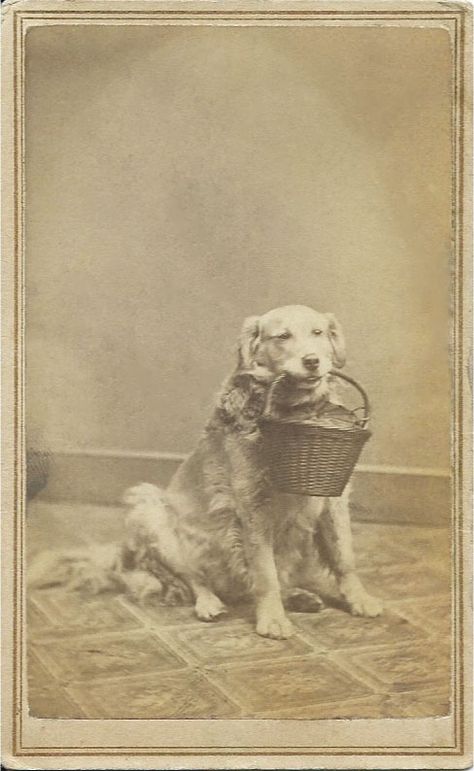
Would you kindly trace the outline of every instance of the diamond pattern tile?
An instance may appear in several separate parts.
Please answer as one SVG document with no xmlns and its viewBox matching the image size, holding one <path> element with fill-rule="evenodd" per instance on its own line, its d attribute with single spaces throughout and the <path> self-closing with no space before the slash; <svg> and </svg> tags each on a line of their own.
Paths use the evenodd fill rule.
<svg viewBox="0 0 474 771">
<path fill-rule="evenodd" d="M 430 641 L 429 644 L 420 643 L 402 646 L 397 644 L 379 649 L 375 648 L 367 651 L 339 654 L 334 654 L 335 659 L 345 663 L 345 667 L 370 681 L 377 690 L 390 692 L 424 690 L 448 683 L 450 646 L 442 641 Z"/>
<path fill-rule="evenodd" d="M 408 600 L 393 604 L 393 607 L 397 613 L 407 619 L 412 623 L 425 630 L 445 638 L 449 637 L 451 628 L 451 599 L 449 595 L 431 598 L 429 602 L 423 599 Z"/>
<path fill-rule="evenodd" d="M 392 645 L 394 638 L 398 642 L 413 641 L 421 639 L 426 636 L 422 630 L 412 624 L 405 618 L 388 610 L 380 617 L 372 619 L 351 616 L 342 610 L 328 609 L 318 614 L 296 614 L 293 621 L 318 645 L 328 650 L 352 648 L 357 649 L 374 646 L 387 645 Z"/>
<path fill-rule="evenodd" d="M 100 631 L 101 630 L 107 631 L 141 627 L 140 623 L 129 609 L 114 596 L 106 596 L 86 598 L 75 592 L 67 593 L 61 589 L 51 589 L 51 590 L 35 592 L 33 600 L 35 612 L 40 611 L 54 626 L 58 635 Z"/>
<path fill-rule="evenodd" d="M 72 637 L 51 637 L 32 643 L 32 648 L 38 657 L 57 678 L 67 681 L 75 680 L 84 681 L 110 676 L 129 675 L 159 670 L 179 668 L 183 666 L 183 662 L 152 635 L 142 632 L 113 633 Z"/>
<path fill-rule="evenodd" d="M 240 717 L 240 709 L 229 699 L 217 689 L 203 676 L 190 670 L 182 674 L 156 674 L 78 686 L 72 686 L 67 690 L 83 705 L 88 718 L 143 718 L 149 719 L 210 718 L 225 718 Z"/>
<path fill-rule="evenodd" d="M 414 597 L 435 596 L 449 592 L 450 584 L 449 577 L 441 571 L 440 567 L 432 566 L 428 564 L 420 564 L 417 560 L 408 567 L 403 562 L 368 570 L 364 569 L 360 570 L 360 575 L 366 587 L 370 592 L 371 587 L 376 587 L 376 594 L 382 598 L 393 601 L 401 600 Z"/>
<path fill-rule="evenodd" d="M 373 524 L 369 525 L 359 522 L 353 522 L 352 529 L 354 545 L 358 566 L 368 569 L 382 565 L 388 565 L 405 561 L 411 559 L 410 555 L 400 542 L 400 532 L 405 528 L 395 525 L 383 525 Z"/>
<path fill-rule="evenodd" d="M 295 658 L 292 662 L 282 661 L 261 662 L 243 667 L 222 667 L 211 670 L 215 681 L 223 686 L 242 706 L 248 714 L 268 709 L 268 705 L 278 705 L 281 710 L 322 702 L 336 702 L 372 693 L 373 690 L 361 681 L 353 678 L 334 663 L 323 656 L 316 656 L 300 659 Z"/>
<path fill-rule="evenodd" d="M 393 525 L 354 523 L 354 538 L 360 571 L 368 590 L 385 598 L 387 611 L 378 619 L 357 618 L 331 607 L 318 614 L 291 613 L 296 635 L 286 641 L 267 640 L 254 634 L 252 604 L 229 607 L 229 613 L 213 624 L 198 622 L 192 607 L 168 607 L 152 602 L 140 606 L 113 594 L 86 598 L 59 588 L 32 592 L 28 606 L 28 696 L 31 715 L 48 718 L 237 718 L 300 719 L 418 717 L 450 714 L 450 663 L 449 652 L 450 617 L 449 538 L 446 530 Z M 81 543 L 99 543 L 119 538 L 124 513 L 120 508 L 36 501 L 30 503 L 27 520 L 27 537 L 30 553 L 45 547 L 74 547 Z"/>
<path fill-rule="evenodd" d="M 28 598 L 27 607 L 27 625 L 28 633 L 32 633 L 36 630 L 41 633 L 45 631 L 48 627 L 52 627 L 53 623 L 40 608 L 38 604 L 32 598 Z"/>
<path fill-rule="evenodd" d="M 53 676 L 42 665 L 31 651 L 28 656 L 27 667 L 27 687 L 29 712 L 32 717 L 55 718 L 62 718 L 67 717 L 80 719 L 86 717 L 83 711 L 78 705 L 59 685 Z"/>
<path fill-rule="evenodd" d="M 252 624 L 248 623 L 236 622 L 232 624 L 217 622 L 211 625 L 200 624 L 182 629 L 168 630 L 166 634 L 166 639 L 172 647 L 183 651 L 184 655 L 190 656 L 198 663 L 209 666 L 219 663 L 224 663 L 250 661 L 262 659 L 274 659 L 304 655 L 312 652 L 312 647 L 296 636 L 286 640 L 273 640 L 256 635 Z"/>
<path fill-rule="evenodd" d="M 136 604 L 126 599 L 119 600 L 125 609 L 137 619 L 139 623 L 151 626 L 161 627 L 170 626 L 178 626 L 201 623 L 197 618 L 192 606 L 172 606 L 160 605 L 158 602 L 151 600 L 143 604 Z"/>
<path fill-rule="evenodd" d="M 49 686 L 43 687 L 32 685 L 28 690 L 28 699 L 29 713 L 31 717 L 57 719 L 84 719 L 86 716 L 83 709 L 61 689 Z"/>
<path fill-rule="evenodd" d="M 255 713 L 255 717 L 263 719 L 290 719 L 309 720 L 363 718 L 376 718 L 380 716 L 382 697 L 376 693 L 360 698 L 348 698 L 334 702 L 328 701 L 315 702 L 299 706 L 294 704 L 284 710 L 279 706 L 273 709 L 264 710 Z"/>
<path fill-rule="evenodd" d="M 381 704 L 381 717 L 415 718 L 428 717 L 439 717 L 448 715 L 451 709 L 449 694 L 449 689 L 446 684 L 437 690 L 419 690 L 401 693 L 385 695 L 382 699 Z"/>
</svg>

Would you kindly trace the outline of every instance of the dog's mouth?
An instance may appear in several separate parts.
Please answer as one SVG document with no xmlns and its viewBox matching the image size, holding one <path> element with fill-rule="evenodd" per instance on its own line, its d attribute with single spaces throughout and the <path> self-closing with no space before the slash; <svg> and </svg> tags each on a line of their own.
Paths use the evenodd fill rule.
<svg viewBox="0 0 474 771">
<path fill-rule="evenodd" d="M 318 384 L 322 382 L 325 378 L 325 374 L 312 374 L 305 376 L 291 376 L 289 380 L 292 387 L 298 390 L 311 390 L 317 387 Z"/>
<path fill-rule="evenodd" d="M 318 383 L 322 381 L 323 376 L 312 375 L 307 377 L 300 379 L 296 381 L 296 388 L 299 390 L 309 390 L 314 388 Z"/>
<path fill-rule="evenodd" d="M 327 373 L 319 374 L 313 373 L 309 374 L 297 373 L 284 373 L 277 378 L 280 383 L 280 387 L 275 395 L 276 401 L 282 408 L 287 409 L 296 407 L 300 407 L 305 404 L 313 404 L 320 400 L 325 398 L 327 391 Z"/>
</svg>

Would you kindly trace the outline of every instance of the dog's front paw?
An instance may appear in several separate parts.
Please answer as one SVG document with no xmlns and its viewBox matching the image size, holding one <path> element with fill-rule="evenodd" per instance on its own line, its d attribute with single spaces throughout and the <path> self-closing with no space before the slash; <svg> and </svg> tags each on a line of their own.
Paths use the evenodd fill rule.
<svg viewBox="0 0 474 771">
<path fill-rule="evenodd" d="M 208 593 L 203 593 L 197 597 L 195 605 L 195 611 L 198 618 L 203 621 L 213 621 L 223 614 L 227 613 L 227 610 L 225 606 L 217 596 L 210 592 Z"/>
<path fill-rule="evenodd" d="M 380 615 L 383 611 L 383 605 L 382 601 L 364 591 L 365 592 L 349 603 L 350 611 L 352 615 L 367 617 L 375 617 Z"/>
<path fill-rule="evenodd" d="M 262 617 L 258 619 L 256 629 L 257 633 L 262 636 L 274 639 L 287 639 L 293 635 L 293 627 L 290 621 L 285 616 L 281 617 L 269 617 Z"/>
<path fill-rule="evenodd" d="M 341 593 L 349 608 L 352 615 L 366 617 L 375 617 L 380 615 L 383 611 L 383 604 L 380 599 L 369 594 L 365 589 L 357 576 L 352 576 L 344 581 L 342 581 L 340 587 Z"/>
<path fill-rule="evenodd" d="M 290 621 L 285 615 L 283 608 L 280 603 L 265 603 L 257 609 L 257 619 L 256 630 L 259 635 L 275 639 L 288 639 L 293 633 L 293 627 Z"/>
</svg>

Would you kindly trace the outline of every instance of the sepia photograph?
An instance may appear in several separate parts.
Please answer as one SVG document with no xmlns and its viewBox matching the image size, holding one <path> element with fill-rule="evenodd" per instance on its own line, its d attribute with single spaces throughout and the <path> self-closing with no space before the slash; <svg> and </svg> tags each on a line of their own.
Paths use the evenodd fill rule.
<svg viewBox="0 0 474 771">
<path fill-rule="evenodd" d="M 74 757 L 86 765 L 102 753 L 128 769 L 142 724 L 170 736 L 142 743 L 143 768 L 198 768 L 205 751 L 230 767 L 263 767 L 253 751 L 287 769 L 293 754 L 308 769 L 327 750 L 331 767 L 372 768 L 370 755 L 386 756 L 376 767 L 409 768 L 425 756 L 426 768 L 467 768 L 469 693 L 462 662 L 470 641 L 462 599 L 469 590 L 470 406 L 462 397 L 469 373 L 466 337 L 471 303 L 461 280 L 470 276 L 469 238 L 462 242 L 468 168 L 462 135 L 468 136 L 471 117 L 462 111 L 470 77 L 461 66 L 470 44 L 470 9 L 465 4 L 387 3 L 368 8 L 351 3 L 259 3 L 256 11 L 234 3 L 62 2 L 23 1 L 4 8 L 13 43 L 6 50 L 19 74 L 10 82 L 13 123 L 19 131 L 12 158 L 14 178 L 12 292 L 12 432 L 17 431 L 12 458 L 13 608 L 13 706 L 17 700 L 11 768 L 25 768 L 25 754 L 40 768 L 67 768 Z M 190 750 L 174 753 L 174 737 Z"/>
</svg>

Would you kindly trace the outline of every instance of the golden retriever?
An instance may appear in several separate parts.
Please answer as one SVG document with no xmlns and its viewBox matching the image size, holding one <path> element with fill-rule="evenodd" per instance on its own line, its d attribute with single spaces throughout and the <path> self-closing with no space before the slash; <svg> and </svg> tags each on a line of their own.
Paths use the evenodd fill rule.
<svg viewBox="0 0 474 771">
<path fill-rule="evenodd" d="M 323 606 L 319 594 L 322 575 L 329 572 L 343 602 L 353 615 L 375 616 L 382 612 L 381 602 L 367 593 L 356 573 L 352 545 L 347 489 L 341 497 L 322 498 L 280 493 L 270 487 L 263 458 L 259 421 L 266 404 L 269 386 L 279 380 L 274 390 L 273 411 L 282 416 L 309 416 L 331 398 L 331 368 L 345 365 L 345 346 L 341 327 L 333 315 L 319 312 L 305 306 L 294 305 L 278 308 L 244 322 L 240 337 L 236 367 L 222 387 L 212 415 L 195 450 L 179 468 L 166 491 L 146 483 L 128 490 L 124 497 L 129 510 L 126 521 L 127 535 L 121 547 L 101 556 L 71 554 L 63 560 L 63 579 L 79 587 L 87 586 L 99 590 L 114 585 L 142 595 L 154 593 L 173 602 L 191 592 L 197 617 L 207 622 L 226 612 L 225 602 L 251 596 L 255 604 L 256 630 L 259 635 L 277 639 L 289 638 L 293 629 L 284 609 L 316 611 Z M 49 571 L 43 562 L 43 583 Z M 50 573 L 49 583 L 56 580 Z"/>
</svg>

